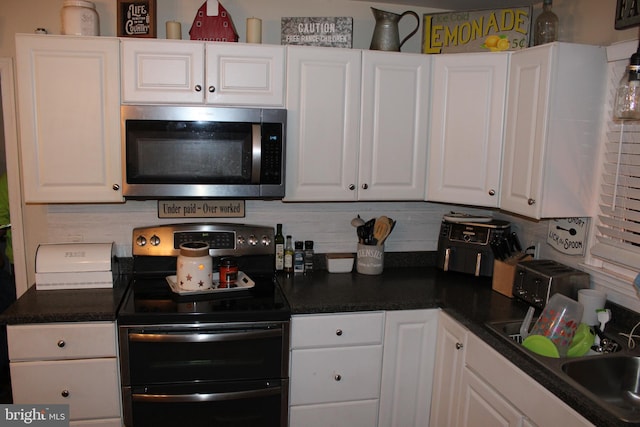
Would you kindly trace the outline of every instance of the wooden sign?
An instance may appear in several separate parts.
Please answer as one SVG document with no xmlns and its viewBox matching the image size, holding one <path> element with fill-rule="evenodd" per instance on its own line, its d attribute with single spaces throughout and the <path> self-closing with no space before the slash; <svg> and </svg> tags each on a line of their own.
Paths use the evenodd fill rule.
<svg viewBox="0 0 640 427">
<path fill-rule="evenodd" d="M 157 27 L 156 18 L 156 0 L 117 0 L 117 37 L 126 37 L 156 38 L 156 31 Z"/>
<path fill-rule="evenodd" d="M 349 17 L 283 17 L 281 20 L 281 45 L 298 45 L 351 48 L 352 46 L 353 18 Z"/>
<path fill-rule="evenodd" d="M 640 3 L 635 0 L 617 0 L 615 20 L 615 29 L 618 30 L 628 28 L 640 24 Z"/>
<path fill-rule="evenodd" d="M 467 52 L 508 51 L 523 49 L 529 47 L 529 32 L 531 24 L 531 7 L 518 7 L 502 9 L 463 11 L 429 14 L 423 15 L 423 53 L 430 54 Z"/>
<path fill-rule="evenodd" d="M 158 200 L 158 218 L 241 218 L 245 216 L 245 200 Z"/>
</svg>

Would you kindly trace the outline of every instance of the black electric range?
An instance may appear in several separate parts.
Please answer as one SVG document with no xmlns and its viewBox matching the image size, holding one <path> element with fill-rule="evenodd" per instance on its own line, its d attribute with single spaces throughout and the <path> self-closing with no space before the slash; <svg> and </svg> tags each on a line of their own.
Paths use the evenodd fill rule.
<svg viewBox="0 0 640 427">
<path fill-rule="evenodd" d="M 186 223 L 134 228 L 132 242 L 133 264 L 132 278 L 118 315 L 119 323 L 126 325 L 172 324 L 223 322 L 248 322 L 286 320 L 290 319 L 290 308 L 279 286 L 274 271 L 275 251 L 273 227 L 238 224 L 216 223 Z M 176 274 L 176 263 L 180 244 L 191 241 L 208 242 L 215 272 L 221 258 L 232 256 L 237 260 L 239 269 L 256 283 L 250 288 L 228 289 L 185 294 L 173 291 L 166 278 Z"/>
</svg>

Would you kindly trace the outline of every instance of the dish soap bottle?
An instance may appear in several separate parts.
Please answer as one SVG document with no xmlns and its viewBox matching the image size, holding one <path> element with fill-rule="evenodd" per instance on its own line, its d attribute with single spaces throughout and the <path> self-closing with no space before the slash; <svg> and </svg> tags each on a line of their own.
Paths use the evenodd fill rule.
<svg viewBox="0 0 640 427">
<path fill-rule="evenodd" d="M 291 235 L 286 235 L 286 243 L 284 253 L 284 271 L 287 275 L 293 273 L 293 266 L 294 252 L 292 244 L 292 239 Z"/>
<path fill-rule="evenodd" d="M 282 224 L 277 224 L 277 229 L 276 233 L 274 237 L 275 249 L 275 269 L 279 272 L 284 270 L 285 241 L 282 232 Z"/>
<path fill-rule="evenodd" d="M 552 0 L 544 0 L 543 5 L 543 11 L 537 18 L 535 22 L 534 33 L 534 45 L 539 45 L 556 41 L 557 37 L 559 21 L 557 15 L 552 10 Z"/>
</svg>

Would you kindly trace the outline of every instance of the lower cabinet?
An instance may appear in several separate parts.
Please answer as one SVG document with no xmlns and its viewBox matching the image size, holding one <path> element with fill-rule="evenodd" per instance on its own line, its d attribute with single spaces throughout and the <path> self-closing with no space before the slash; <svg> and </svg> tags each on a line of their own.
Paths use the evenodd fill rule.
<svg viewBox="0 0 640 427">
<path fill-rule="evenodd" d="M 583 426 L 592 426 L 591 423 L 473 334 L 445 313 L 440 312 L 435 366 L 436 376 L 434 380 L 431 419 L 431 426 L 483 427 L 488 426 L 548 426 L 552 425 Z"/>
<path fill-rule="evenodd" d="M 290 427 L 319 427 L 428 426 L 434 356 L 434 345 L 438 309 L 428 310 L 348 313 L 342 314 L 293 315 L 291 330 Z"/>
<path fill-rule="evenodd" d="M 80 322 L 76 323 L 65 323 L 8 325 L 7 329 L 12 386 L 13 404 L 69 404 L 70 425 L 75 427 L 94 426 L 122 426 L 121 413 L 119 373 L 116 346 L 116 328 L 114 322 Z"/>
</svg>

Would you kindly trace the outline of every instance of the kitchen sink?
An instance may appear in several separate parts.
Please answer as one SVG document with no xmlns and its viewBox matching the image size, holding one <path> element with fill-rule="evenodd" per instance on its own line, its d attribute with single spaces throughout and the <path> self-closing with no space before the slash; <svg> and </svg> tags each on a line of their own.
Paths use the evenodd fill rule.
<svg viewBox="0 0 640 427">
<path fill-rule="evenodd" d="M 613 352 L 604 354 L 591 351 L 584 356 L 572 358 L 554 358 L 541 356 L 530 351 L 521 345 L 520 327 L 523 320 L 514 320 L 489 322 L 485 325 L 496 334 L 534 360 L 569 385 L 587 397 L 600 407 L 617 417 L 623 423 L 640 423 L 640 356 L 636 353 L 626 349 L 621 340 L 609 333 L 604 334 L 610 339 L 618 343 L 617 349 Z M 530 324 L 535 324 L 535 318 Z"/>
<path fill-rule="evenodd" d="M 629 422 L 640 422 L 640 357 L 629 355 L 618 355 L 614 354 L 596 358 L 577 359 L 568 361 L 561 365 L 561 372 L 599 400 L 622 420 Z"/>
</svg>

